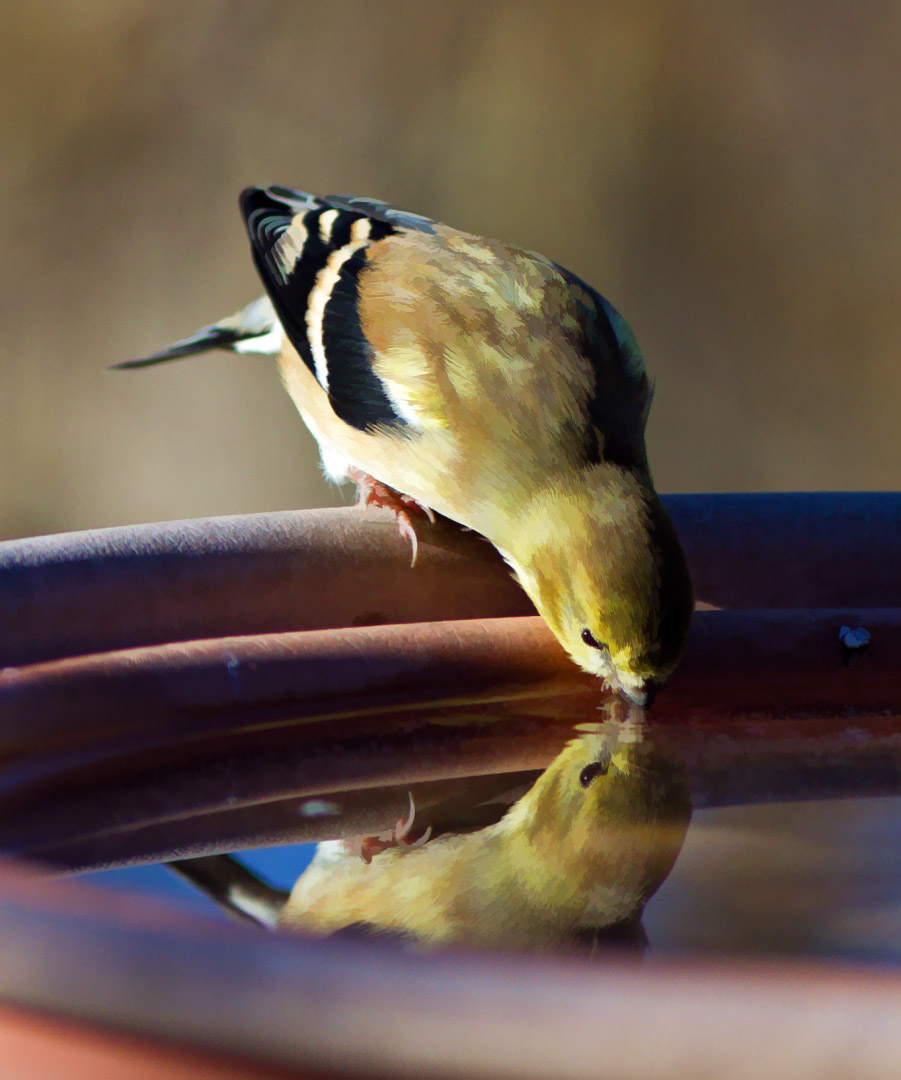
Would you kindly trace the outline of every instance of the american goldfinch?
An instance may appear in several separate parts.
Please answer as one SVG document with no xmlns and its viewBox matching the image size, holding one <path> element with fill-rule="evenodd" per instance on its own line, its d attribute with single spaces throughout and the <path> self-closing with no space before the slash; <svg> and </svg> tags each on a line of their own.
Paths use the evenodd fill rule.
<svg viewBox="0 0 901 1080">
<path fill-rule="evenodd" d="M 691 580 L 675 530 L 653 487 L 643 437 L 652 391 L 639 348 L 626 322 L 604 298 L 573 274 L 540 255 L 478 237 L 362 197 L 318 197 L 280 187 L 246 189 L 240 199 L 256 266 L 268 296 L 160 353 L 119 366 L 142 366 L 216 348 L 278 356 L 282 380 L 321 449 L 325 471 L 333 480 L 355 479 L 368 501 L 393 507 L 403 530 L 415 541 L 411 515 L 419 508 L 440 513 L 485 536 L 501 553 L 549 626 L 576 663 L 640 706 L 649 706 L 658 685 L 673 671 L 683 649 L 693 608 Z"/>
<path fill-rule="evenodd" d="M 525 949 L 562 948 L 588 941 L 596 930 L 633 923 L 670 871 L 679 852 L 692 813 L 686 773 L 643 737 L 643 726 L 632 721 L 608 721 L 571 742 L 527 792 L 498 823 L 467 834 L 446 833 L 424 843 L 401 836 L 378 849 L 367 865 L 345 841 L 320 843 L 313 860 L 297 882 L 277 920 L 280 927 L 327 934 L 353 928 L 366 932 L 396 934 L 425 945 L 449 944 Z"/>
</svg>

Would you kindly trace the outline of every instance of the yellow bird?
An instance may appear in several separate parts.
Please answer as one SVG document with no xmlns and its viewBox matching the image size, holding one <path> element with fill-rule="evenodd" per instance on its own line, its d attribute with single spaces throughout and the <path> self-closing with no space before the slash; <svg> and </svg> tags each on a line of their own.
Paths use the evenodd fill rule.
<svg viewBox="0 0 901 1080">
<path fill-rule="evenodd" d="M 279 927 L 324 934 L 346 930 L 397 935 L 421 945 L 449 945 L 537 950 L 579 947 L 607 928 L 636 925 L 647 901 L 669 874 L 681 847 L 692 811 L 685 771 L 644 738 L 642 725 L 632 722 L 609 721 L 569 744 L 529 790 L 496 824 L 468 834 L 442 834 L 421 846 L 392 843 L 375 853 L 369 865 L 358 857 L 352 844 L 339 840 L 322 843 L 278 915 Z"/>
<path fill-rule="evenodd" d="M 284 384 L 320 447 L 325 471 L 334 481 L 355 480 L 364 501 L 394 508 L 403 532 L 416 544 L 411 514 L 436 511 L 484 535 L 501 553 L 549 626 L 576 663 L 640 706 L 647 707 L 683 652 L 693 606 L 692 584 L 675 530 L 653 487 L 643 436 L 652 394 L 642 357 L 627 323 L 605 299 L 580 279 L 544 257 L 363 198 L 314 196 L 281 187 L 249 188 L 240 197 L 254 259 L 268 294 L 242 311 L 153 356 L 117 366 L 144 366 L 215 348 L 277 356 Z"/>
</svg>

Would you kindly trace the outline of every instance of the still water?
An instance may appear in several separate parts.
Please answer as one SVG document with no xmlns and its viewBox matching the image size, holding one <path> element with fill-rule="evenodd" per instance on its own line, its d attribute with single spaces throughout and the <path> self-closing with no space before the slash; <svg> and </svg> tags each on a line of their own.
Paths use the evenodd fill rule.
<svg viewBox="0 0 901 1080">
<path fill-rule="evenodd" d="M 890 717 L 856 715 L 831 719 L 756 715 L 725 724 L 668 722 L 664 709 L 652 721 L 636 711 L 610 713 L 572 698 L 562 703 L 512 700 L 488 705 L 416 710 L 373 718 L 348 730 L 345 719 L 294 728 L 296 785 L 254 792 L 256 813 L 287 808 L 299 823 L 293 831 L 326 839 L 311 866 L 315 844 L 277 844 L 242 851 L 241 861 L 280 889 L 296 888 L 281 917 L 285 924 L 319 933 L 378 932 L 415 947 L 446 944 L 519 950 L 593 951 L 611 944 L 648 953 L 815 956 L 895 963 L 901 959 L 901 745 Z M 92 872 L 86 876 L 110 888 L 161 894 L 216 919 L 226 917 L 214 903 L 161 864 Z M 322 784 L 309 783 L 310 769 L 340 727 L 343 767 Z M 268 734 L 289 757 L 290 723 Z M 220 804 L 224 814 L 235 811 L 233 788 Z M 215 797 L 204 813 L 206 832 L 216 816 Z M 179 827 L 190 837 L 192 819 L 187 815 Z M 411 825 L 407 808 L 412 794 L 416 807 Z"/>
</svg>

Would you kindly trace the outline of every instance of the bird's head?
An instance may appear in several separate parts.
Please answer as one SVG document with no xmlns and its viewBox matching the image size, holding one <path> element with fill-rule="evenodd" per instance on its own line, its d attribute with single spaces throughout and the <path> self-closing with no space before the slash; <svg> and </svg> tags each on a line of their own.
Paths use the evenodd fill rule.
<svg viewBox="0 0 901 1080">
<path fill-rule="evenodd" d="M 669 516 L 652 488 L 629 472 L 607 469 L 591 483 L 560 485 L 539 495 L 520 520 L 516 549 L 506 553 L 520 581 L 548 625 L 578 665 L 605 680 L 609 686 L 640 707 L 649 707 L 660 684 L 672 673 L 683 651 L 694 605 L 693 591 L 685 557 Z"/>
</svg>

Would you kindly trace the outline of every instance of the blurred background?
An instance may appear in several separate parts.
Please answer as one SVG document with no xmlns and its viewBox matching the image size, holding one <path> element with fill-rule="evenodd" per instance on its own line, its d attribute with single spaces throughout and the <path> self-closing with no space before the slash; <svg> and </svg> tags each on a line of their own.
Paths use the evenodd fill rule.
<svg viewBox="0 0 901 1080">
<path fill-rule="evenodd" d="M 339 503 L 348 497 L 320 479 L 316 450 L 267 361 L 222 355 L 140 372 L 107 373 L 107 365 L 155 350 L 238 308 L 260 293 L 235 201 L 242 185 L 275 182 L 316 191 L 373 195 L 458 226 L 544 252 L 597 286 L 630 319 L 658 385 L 649 434 L 652 467 L 662 491 L 897 488 L 901 479 L 901 369 L 896 356 L 901 332 L 901 6 L 891 0 L 774 2 L 481 2 L 197 0 L 179 6 L 142 0 L 38 2 L 0 7 L 0 269 L 5 310 L 0 358 L 0 537 L 176 518 Z"/>
</svg>

